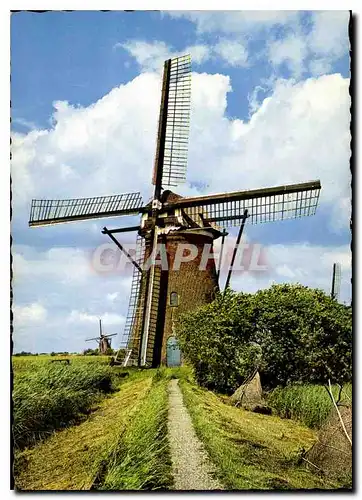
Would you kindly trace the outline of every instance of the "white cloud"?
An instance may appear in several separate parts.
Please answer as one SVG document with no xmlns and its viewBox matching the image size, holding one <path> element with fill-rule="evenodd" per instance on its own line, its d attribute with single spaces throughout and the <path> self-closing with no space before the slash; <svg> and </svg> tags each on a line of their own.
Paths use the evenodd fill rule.
<svg viewBox="0 0 362 500">
<path fill-rule="evenodd" d="M 319 55 L 328 55 L 334 58 L 337 58 L 343 55 L 349 48 L 348 25 L 350 15 L 348 11 L 335 10 L 337 11 L 330 10 L 332 11 L 322 11 L 313 13 L 313 18 L 314 24 L 309 36 L 309 40 L 310 50 Z"/>
<path fill-rule="evenodd" d="M 275 10 L 265 11 L 261 10 L 257 11 L 234 11 L 169 11 L 163 13 L 175 17 L 185 17 L 196 24 L 198 32 L 214 32 L 212 31 L 227 33 L 243 33 L 249 30 L 256 30 L 264 29 L 276 24 L 282 24 L 295 20 L 298 16 L 298 11 L 289 11 Z"/>
<path fill-rule="evenodd" d="M 330 294 L 331 288 L 333 263 L 337 262 L 341 263 L 341 286 L 340 301 L 349 303 L 351 299 L 351 253 L 348 245 L 337 247 L 318 246 L 304 243 L 300 244 L 274 245 L 266 246 L 264 250 L 266 256 L 267 268 L 265 272 L 256 272 L 236 273 L 232 275 L 232 287 L 238 290 L 254 293 L 259 289 L 268 288 L 273 283 L 294 283 L 298 282 L 306 286 L 322 289 L 325 293 Z"/>
<path fill-rule="evenodd" d="M 47 311 L 42 304 L 38 303 L 34 303 L 24 306 L 13 306 L 14 322 L 14 328 L 19 328 L 24 327 L 29 324 L 40 324 L 44 323 L 47 318 Z"/>
<path fill-rule="evenodd" d="M 246 66 L 248 63 L 248 54 L 245 42 L 231 39 L 221 39 L 217 44 L 198 44 L 186 47 L 179 51 L 175 51 L 172 47 L 168 46 L 163 42 L 155 41 L 151 43 L 139 40 L 135 40 L 122 44 L 116 44 L 117 48 L 122 48 L 128 51 L 131 56 L 135 58 L 137 62 L 143 71 L 150 71 L 161 72 L 163 65 L 165 59 L 177 57 L 187 54 L 191 54 L 191 59 L 193 64 L 199 65 L 209 60 L 214 60 L 218 59 L 231 66 Z"/>
<path fill-rule="evenodd" d="M 304 37 L 297 35 L 289 35 L 288 37 L 283 39 L 274 41 L 268 44 L 269 46 L 269 60 L 274 65 L 279 65 L 285 62 L 294 76 L 299 79 L 304 70 L 304 61 L 307 55 L 307 43 Z"/>
<path fill-rule="evenodd" d="M 23 118 L 19 117 L 20 118 L 12 118 L 12 123 L 15 123 L 20 125 L 30 130 L 33 130 L 38 128 L 35 122 L 29 121 Z"/>
<path fill-rule="evenodd" d="M 157 75 L 144 73 L 128 84 L 115 88 L 108 94 L 97 102 L 85 108 L 72 106 L 66 102 L 54 103 L 53 127 L 48 130 L 36 131 L 25 134 L 13 134 L 11 171 L 12 171 L 15 216 L 18 204 L 29 206 L 31 197 L 50 198 L 60 198 L 77 197 L 136 191 L 145 183 L 145 179 L 151 179 L 150 166 L 153 160 L 161 85 Z M 68 182 L 71 174 L 73 182 Z M 120 170 L 127 174 L 122 176 Z"/>
<path fill-rule="evenodd" d="M 100 315 L 99 316 L 87 313 L 87 312 L 75 310 L 72 310 L 66 319 L 67 323 L 87 323 L 98 324 L 100 319 L 102 320 L 102 324 L 103 328 L 107 328 L 110 324 L 111 326 L 116 325 L 123 325 L 125 321 L 125 317 L 117 314 L 107 312 Z"/>
<path fill-rule="evenodd" d="M 28 252 L 27 246 L 23 251 L 22 247 L 16 247 L 13 251 L 13 280 L 15 284 L 32 278 L 39 279 L 55 280 L 59 283 L 66 285 L 77 283 L 79 284 L 84 283 L 87 277 L 94 272 L 92 268 L 91 252 L 84 249 L 65 247 L 52 248 L 36 253 L 32 256 L 26 255 Z"/>
<path fill-rule="evenodd" d="M 245 43 L 239 41 L 227 39 L 223 39 L 216 44 L 213 51 L 232 66 L 247 66 L 248 62 L 248 53 L 246 48 Z"/>
<path fill-rule="evenodd" d="M 309 62 L 309 66 L 308 66 L 310 73 L 314 76 L 318 76 L 329 73 L 331 72 L 332 64 L 332 62 L 326 58 L 319 58 L 317 59 L 313 59 Z"/>
<path fill-rule="evenodd" d="M 111 293 L 107 294 L 106 298 L 111 302 L 113 302 L 118 298 L 119 294 L 119 292 L 113 292 L 115 293 Z"/>
<path fill-rule="evenodd" d="M 209 186 L 208 191 L 215 192 L 305 181 L 320 178 L 323 186 L 321 202 L 330 204 L 334 214 L 348 206 L 350 195 L 350 173 L 349 168 L 350 146 L 350 111 L 349 80 L 335 74 L 296 83 L 285 80 L 276 80 L 273 94 L 255 108 L 249 121 L 226 118 L 227 94 L 231 89 L 229 77 L 220 74 L 210 75 L 203 73 L 192 76 L 192 109 L 188 177 L 188 181 L 200 181 Z M 75 108 L 67 104 L 57 105 L 56 123 L 53 129 L 30 133 L 14 139 L 12 168 L 15 211 L 18 203 L 29 205 L 31 197 L 57 198 L 102 195 L 140 190 L 148 199 L 150 192 L 151 170 L 154 156 L 160 85 L 159 78 L 154 74 L 145 73 L 126 84 L 114 89 L 107 95 L 87 108 Z M 64 165 L 68 165 L 78 180 L 70 182 L 64 174 Z M 179 188 L 185 193 L 195 192 L 197 188 Z"/>
<path fill-rule="evenodd" d="M 160 41 L 155 41 L 151 43 L 139 40 L 134 40 L 123 44 L 118 43 L 114 46 L 127 50 L 131 56 L 133 56 L 143 71 L 151 71 L 160 72 L 163 68 L 163 62 L 167 59 L 181 56 L 185 54 L 190 54 L 194 64 L 201 64 L 210 58 L 211 54 L 208 46 L 200 44 L 186 47 L 180 51 L 176 51 L 171 47 Z"/>
<path fill-rule="evenodd" d="M 348 31 L 349 11 L 318 11 L 312 13 L 312 28 L 308 34 L 303 33 L 301 24 L 298 22 L 292 25 L 288 35 L 284 38 L 271 40 L 267 41 L 268 54 L 270 62 L 275 66 L 286 63 L 294 77 L 300 78 L 307 69 L 314 75 L 317 76 L 330 72 L 334 61 L 346 54 L 349 47 Z"/>
</svg>

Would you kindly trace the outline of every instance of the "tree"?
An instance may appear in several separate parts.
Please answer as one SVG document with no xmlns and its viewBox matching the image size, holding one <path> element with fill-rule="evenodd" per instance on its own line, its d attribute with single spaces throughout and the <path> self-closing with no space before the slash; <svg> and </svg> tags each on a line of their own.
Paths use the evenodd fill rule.
<svg viewBox="0 0 362 500">
<path fill-rule="evenodd" d="M 309 288 L 298 284 L 294 285 L 285 284 L 283 285 L 274 285 L 267 290 L 262 290 L 254 294 L 253 317 L 256 327 L 254 340 L 261 345 L 263 356 L 263 381 L 267 386 L 284 385 L 295 381 L 315 383 L 325 383 L 330 379 L 335 382 L 344 382 L 352 379 L 352 309 L 332 299 L 321 290 Z"/>
<path fill-rule="evenodd" d="M 92 356 L 98 356 L 99 354 L 99 350 L 97 349 L 89 349 L 91 348 L 87 349 L 83 351 L 83 355 Z"/>
<path fill-rule="evenodd" d="M 233 392 L 258 366 L 263 385 L 269 388 L 294 382 L 324 383 L 329 379 L 340 383 L 351 379 L 352 361 L 352 317 L 351 308 L 334 301 L 322 291 L 308 288 L 298 284 L 294 285 L 274 285 L 267 290 L 262 290 L 253 295 L 233 292 L 228 290 L 223 294 L 219 294 L 214 302 L 181 317 L 176 328 L 183 354 L 194 368 L 196 378 L 201 385 L 227 393 Z"/>
</svg>

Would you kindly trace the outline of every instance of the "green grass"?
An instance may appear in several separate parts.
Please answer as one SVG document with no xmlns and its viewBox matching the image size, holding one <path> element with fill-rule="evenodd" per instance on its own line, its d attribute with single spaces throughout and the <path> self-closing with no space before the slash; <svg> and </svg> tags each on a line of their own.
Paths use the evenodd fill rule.
<svg viewBox="0 0 362 500">
<path fill-rule="evenodd" d="M 268 403 L 281 418 L 291 418 L 299 421 L 312 428 L 319 429 L 327 419 L 333 406 L 331 399 L 324 387 L 320 385 L 293 385 L 283 388 L 278 388 L 272 391 L 268 396 Z M 341 399 L 352 402 L 352 385 L 348 384 L 343 387 Z M 337 399 L 339 390 L 337 386 L 332 386 L 333 395 Z"/>
<path fill-rule="evenodd" d="M 15 449 L 33 445 L 38 441 L 52 434 L 54 430 L 63 428 L 73 423 L 83 416 L 91 409 L 95 402 L 99 401 L 104 395 L 112 392 L 117 384 L 119 370 L 115 370 L 105 364 L 105 360 L 89 361 L 84 357 L 69 365 L 58 363 L 50 363 L 49 358 L 41 357 L 14 358 L 13 363 L 14 376 L 12 396 L 13 402 L 13 433 Z"/>
<path fill-rule="evenodd" d="M 171 463 L 169 452 L 167 432 L 168 398 L 167 390 L 168 380 L 165 372 L 160 375 L 160 371 L 157 371 L 150 391 L 140 406 L 133 420 L 120 438 L 103 478 L 100 478 L 99 490 L 147 490 L 168 489 L 172 486 Z"/>
<path fill-rule="evenodd" d="M 241 490 L 328 489 L 338 488 L 338 484 L 322 478 L 307 469 L 302 459 L 305 452 L 316 442 L 316 435 L 314 431 L 291 420 L 283 420 L 276 416 L 268 416 L 245 411 L 227 404 L 212 392 L 201 389 L 184 379 L 180 381 L 185 403 L 190 413 L 197 434 L 203 443 L 216 467 L 218 478 L 227 490 Z"/>
<path fill-rule="evenodd" d="M 168 489 L 172 486 L 171 463 L 168 446 L 167 431 L 168 398 L 167 386 L 173 371 L 161 369 L 162 370 L 133 370 L 130 375 L 113 395 L 100 402 L 97 409 L 86 420 L 79 424 L 54 433 L 49 439 L 39 443 L 33 448 L 17 451 L 15 459 L 15 475 L 17 488 L 23 490 L 143 490 Z"/>
<path fill-rule="evenodd" d="M 31 448 L 15 451 L 14 471 L 15 485 L 18 490 L 34 490 L 38 491 L 49 490 L 89 490 L 98 486 L 103 471 L 114 455 L 121 436 L 134 420 L 140 406 L 152 387 L 152 373 L 143 372 L 127 379 L 111 397 L 103 399 L 99 404 L 97 410 L 90 414 L 88 418 L 81 423 L 53 433 L 50 437 Z"/>
</svg>

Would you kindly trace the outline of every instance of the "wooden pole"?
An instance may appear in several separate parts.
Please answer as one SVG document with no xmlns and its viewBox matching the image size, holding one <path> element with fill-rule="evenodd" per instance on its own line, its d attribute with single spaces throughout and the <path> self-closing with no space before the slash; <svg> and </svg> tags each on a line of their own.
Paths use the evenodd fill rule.
<svg viewBox="0 0 362 500">
<path fill-rule="evenodd" d="M 234 249 L 230 266 L 225 285 L 225 291 L 229 286 L 230 280 L 233 267 L 236 256 L 236 255 L 243 231 L 247 217 L 248 217 L 248 210 L 245 210 L 243 215 L 242 222 L 242 223 L 240 227 L 237 239 Z"/>
</svg>

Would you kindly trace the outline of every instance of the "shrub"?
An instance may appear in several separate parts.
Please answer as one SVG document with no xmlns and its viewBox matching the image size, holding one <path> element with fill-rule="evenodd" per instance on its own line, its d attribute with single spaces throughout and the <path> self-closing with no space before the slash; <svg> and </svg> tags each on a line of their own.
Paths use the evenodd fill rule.
<svg viewBox="0 0 362 500">
<path fill-rule="evenodd" d="M 236 293 L 229 290 L 217 296 L 214 302 L 182 316 L 177 325 L 177 332 L 183 354 L 193 367 L 196 379 L 200 385 L 223 392 L 229 393 L 236 389 L 255 368 L 259 369 L 263 386 L 271 388 L 297 382 L 325 383 L 329 378 L 333 382 L 343 383 L 351 380 L 352 372 L 352 319 L 351 308 L 337 303 L 320 290 L 311 289 L 298 284 L 294 285 L 273 285 L 270 289 L 260 291 L 255 294 Z"/>
<path fill-rule="evenodd" d="M 258 347 L 248 342 L 251 337 L 253 330 L 249 317 L 251 304 L 251 296 L 246 294 L 235 294 L 228 290 L 225 295 L 218 295 L 213 303 L 206 305 L 192 313 L 183 316 L 178 324 L 177 334 L 180 342 L 181 350 L 194 369 L 196 379 L 199 384 L 208 388 L 228 392 L 234 390 L 250 373 L 253 368 L 255 358 L 258 352 Z M 246 311 L 244 315 L 239 314 L 240 310 Z"/>
</svg>

